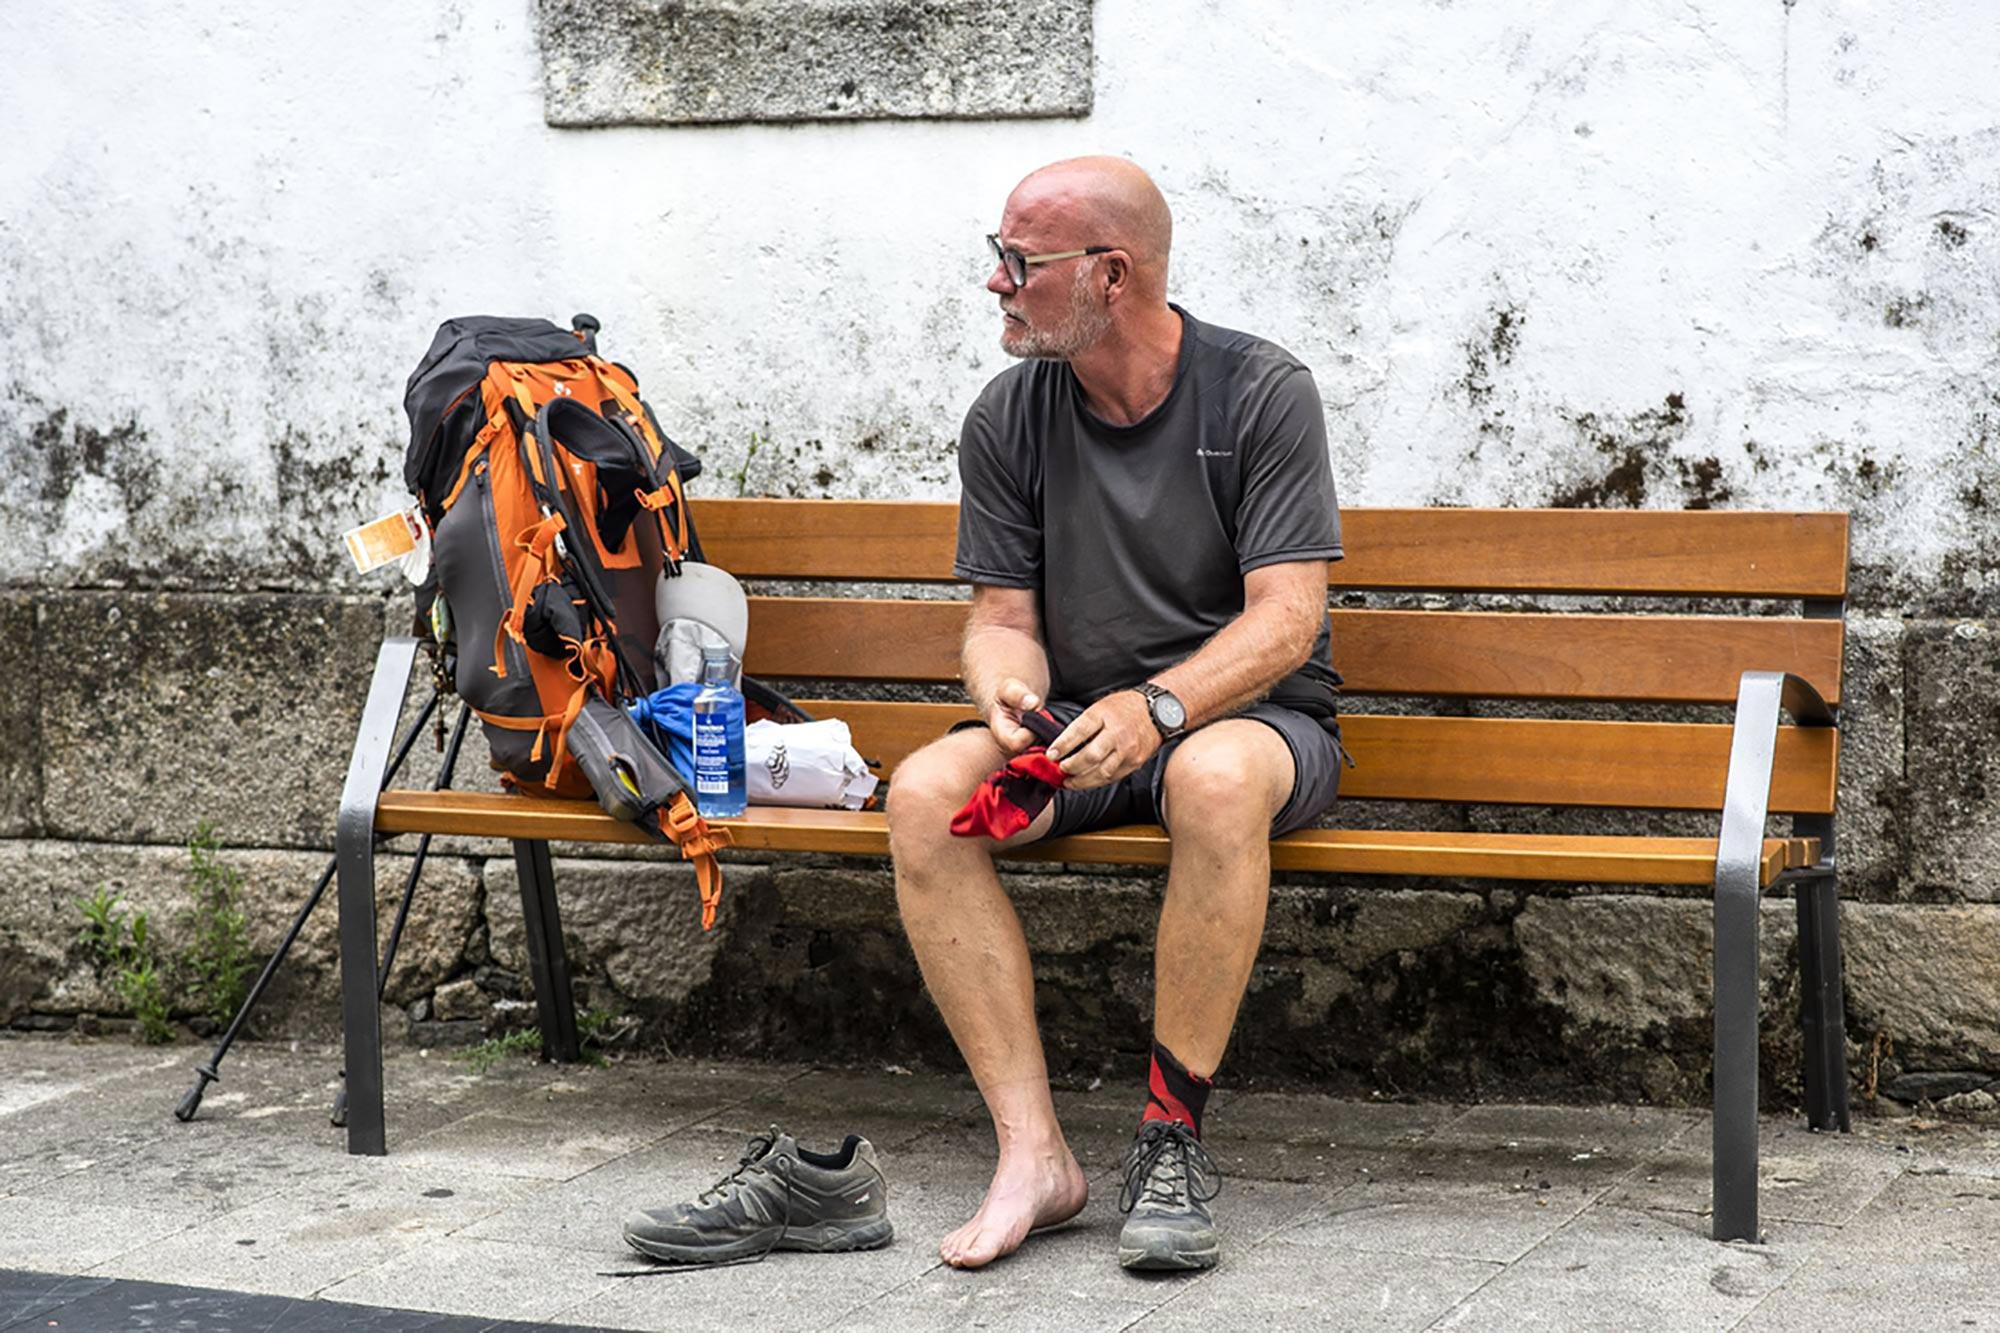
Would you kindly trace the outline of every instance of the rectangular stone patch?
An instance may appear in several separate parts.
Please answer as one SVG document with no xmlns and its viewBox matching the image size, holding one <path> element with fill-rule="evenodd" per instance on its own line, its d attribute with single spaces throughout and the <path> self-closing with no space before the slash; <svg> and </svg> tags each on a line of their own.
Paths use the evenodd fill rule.
<svg viewBox="0 0 2000 1333">
<path fill-rule="evenodd" d="M 0 696 L 0 730 L 11 742 L 0 750 L 0 836 L 18 836 L 35 832 L 39 825 L 42 790 L 40 708 L 40 679 L 45 668 L 39 653 L 35 601 L 26 593 L 0 594 L 0 670 L 15 684 Z"/>
<path fill-rule="evenodd" d="M 751 4 L 736 0 L 538 0 L 547 123 L 557 127 L 902 118 L 1006 118 L 1084 116 L 1092 109 L 1092 0 L 929 0 L 788 0 Z"/>
</svg>

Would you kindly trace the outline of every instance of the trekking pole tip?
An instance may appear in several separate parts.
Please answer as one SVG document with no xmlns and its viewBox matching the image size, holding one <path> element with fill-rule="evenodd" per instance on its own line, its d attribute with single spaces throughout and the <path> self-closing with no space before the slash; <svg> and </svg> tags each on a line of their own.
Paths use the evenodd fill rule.
<svg viewBox="0 0 2000 1333">
<path fill-rule="evenodd" d="M 176 1108 L 174 1114 L 181 1123 L 191 1122 L 198 1110 L 203 1099 L 207 1084 L 219 1078 L 219 1074 L 210 1066 L 202 1066 L 197 1069 L 197 1080 Z"/>
</svg>

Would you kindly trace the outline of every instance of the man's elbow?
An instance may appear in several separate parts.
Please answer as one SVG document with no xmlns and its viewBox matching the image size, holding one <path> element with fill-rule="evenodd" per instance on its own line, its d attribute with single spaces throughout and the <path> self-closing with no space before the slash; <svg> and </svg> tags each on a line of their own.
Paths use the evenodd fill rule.
<svg viewBox="0 0 2000 1333">
<path fill-rule="evenodd" d="M 1287 606 L 1280 622 L 1279 640 L 1282 646 L 1285 674 L 1295 671 L 1310 661 L 1318 643 L 1327 612 L 1324 606 L 1315 601 L 1302 600 Z"/>
<path fill-rule="evenodd" d="M 1291 658 L 1290 670 L 1297 670 L 1311 660 L 1320 637 L 1320 631 L 1324 621 L 1324 611 L 1306 619 L 1298 626 L 1293 639 L 1294 651 Z"/>
</svg>

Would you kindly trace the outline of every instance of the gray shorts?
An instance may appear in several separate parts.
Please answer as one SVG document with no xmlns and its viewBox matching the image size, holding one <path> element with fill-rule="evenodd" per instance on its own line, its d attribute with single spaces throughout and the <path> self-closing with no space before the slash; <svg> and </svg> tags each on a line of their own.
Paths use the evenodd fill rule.
<svg viewBox="0 0 2000 1333">
<path fill-rule="evenodd" d="M 1276 730 L 1290 749 L 1296 770 L 1292 795 L 1272 820 L 1271 835 L 1275 837 L 1309 825 L 1334 805 L 1342 766 L 1337 722 L 1321 722 L 1301 712 L 1261 701 L 1234 715 L 1262 722 Z M 1053 822 L 1046 837 L 1059 837 L 1128 824 L 1160 823 L 1166 762 L 1185 736 L 1168 741 L 1146 764 L 1115 783 L 1085 791 L 1062 789 L 1055 794 Z M 1050 700 L 1046 708 L 1065 726 L 1084 710 L 1085 704 Z M 985 725 L 971 719 L 951 728 L 955 731 Z"/>
</svg>

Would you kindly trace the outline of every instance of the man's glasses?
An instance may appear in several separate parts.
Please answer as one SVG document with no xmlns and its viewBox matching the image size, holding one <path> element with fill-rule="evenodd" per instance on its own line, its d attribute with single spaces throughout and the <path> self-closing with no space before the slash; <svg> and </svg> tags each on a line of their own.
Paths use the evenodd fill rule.
<svg viewBox="0 0 2000 1333">
<path fill-rule="evenodd" d="M 1004 268 L 1012 284 L 1017 288 L 1026 285 L 1030 267 L 1068 259 L 1112 252 L 1117 247 L 1095 246 L 1063 252 L 1034 255 L 1025 255 L 1018 251 L 1003 246 L 997 234 L 989 234 L 986 239 L 996 259 Z"/>
</svg>

